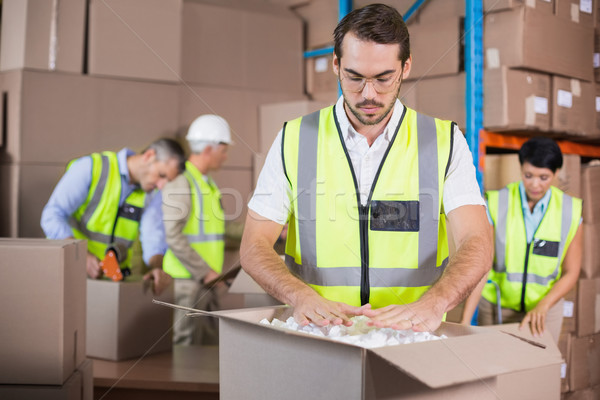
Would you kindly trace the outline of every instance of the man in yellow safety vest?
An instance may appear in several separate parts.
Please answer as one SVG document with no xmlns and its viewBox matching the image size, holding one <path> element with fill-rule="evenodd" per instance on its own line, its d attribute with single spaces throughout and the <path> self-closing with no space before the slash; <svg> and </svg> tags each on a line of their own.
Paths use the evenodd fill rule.
<svg viewBox="0 0 600 400">
<path fill-rule="evenodd" d="M 250 203 L 240 253 L 243 268 L 270 294 L 293 307 L 295 320 L 301 324 L 351 324 L 350 316 L 361 314 L 368 316 L 376 326 L 420 331 L 437 329 L 446 312 L 463 300 L 490 269 L 492 249 L 491 231 L 486 220 L 485 204 L 476 180 L 472 157 L 463 135 L 454 123 L 426 116 L 404 106 L 398 99 L 401 82 L 409 76 L 412 62 L 408 30 L 401 16 L 394 8 L 380 4 L 372 4 L 353 11 L 341 20 L 334 32 L 333 66 L 343 94 L 335 105 L 286 123 L 269 152 Z M 285 262 L 271 249 L 285 222 L 289 222 Z M 450 258 L 447 236 L 449 230 L 458 249 Z"/>
</svg>

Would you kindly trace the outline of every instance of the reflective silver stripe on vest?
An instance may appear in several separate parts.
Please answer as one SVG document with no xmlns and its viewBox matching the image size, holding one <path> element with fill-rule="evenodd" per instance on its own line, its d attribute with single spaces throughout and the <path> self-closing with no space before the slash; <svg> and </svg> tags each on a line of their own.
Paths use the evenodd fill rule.
<svg viewBox="0 0 600 400">
<path fill-rule="evenodd" d="M 302 263 L 306 272 L 317 268 L 316 246 L 316 199 L 317 165 L 318 134 L 320 114 L 319 110 L 302 118 L 300 126 L 299 137 L 297 191 L 298 217 L 297 215 Z"/>
<path fill-rule="evenodd" d="M 570 229 L 572 217 L 572 197 L 563 194 L 563 200 L 561 222 L 561 242 L 560 240 L 555 270 L 549 276 L 542 276 L 529 272 L 527 275 L 527 283 L 534 283 L 545 286 L 557 278 L 559 273 L 562 257 L 567 239 Z M 508 281 L 515 283 L 523 283 L 523 273 L 515 272 L 510 272 L 506 274 Z M 503 263 L 503 272 L 506 271 L 506 267 Z"/>
<path fill-rule="evenodd" d="M 505 258 L 506 246 L 506 231 L 508 208 L 508 197 L 509 193 L 508 188 L 505 187 L 498 191 L 498 214 L 496 222 L 495 245 L 496 252 L 495 253 L 495 259 L 494 270 L 497 272 L 502 273 L 506 272 Z"/>
<path fill-rule="evenodd" d="M 194 184 L 196 191 L 198 195 L 199 209 L 198 209 L 200 214 L 198 223 L 199 227 L 199 234 L 184 234 L 189 240 L 191 242 L 207 242 L 212 241 L 223 240 L 224 236 L 223 234 L 209 234 L 205 233 L 204 227 L 203 210 L 203 198 L 202 193 L 198 184 L 196 180 L 186 171 L 185 174 L 190 178 L 189 180 Z"/>
<path fill-rule="evenodd" d="M 423 281 L 431 285 L 440 277 L 446 265 L 445 261 L 440 267 L 436 266 L 439 229 L 439 178 L 438 161 L 437 132 L 434 118 L 417 112 L 417 131 L 419 159 L 419 195 L 420 211 L 418 261 L 418 276 L 415 272 L 406 278 L 413 278 L 407 280 L 405 286 L 415 287 L 424 286 Z"/>
<path fill-rule="evenodd" d="M 419 242 L 419 268 L 370 268 L 370 287 L 419 287 L 431 285 L 439 278 L 447 265 L 449 259 L 445 259 L 440 267 L 436 267 L 439 217 L 439 202 L 437 136 L 434 118 L 417 114 L 419 154 L 427 156 L 419 156 L 419 183 L 420 219 Z M 330 268 L 318 268 L 316 253 L 316 193 L 318 137 L 320 110 L 302 118 L 300 125 L 298 154 L 297 179 L 298 228 L 302 265 L 297 264 L 292 257 L 286 255 L 286 263 L 291 271 L 308 283 L 321 286 L 361 286 L 361 266 L 349 266 Z M 433 153 L 434 157 L 427 157 Z"/>
<path fill-rule="evenodd" d="M 79 222 L 73 215 L 69 219 L 69 223 L 71 227 L 78 230 L 89 239 L 100 243 L 109 244 L 111 243 L 111 236 L 101 233 L 91 231 L 86 227 L 97 208 L 101 200 L 108 178 L 110 166 L 109 156 L 101 155 L 101 174 L 91 199 L 90 200 Z M 122 243 L 129 247 L 133 245 L 133 241 L 126 240 L 121 238 L 115 238 L 115 241 Z"/>
<path fill-rule="evenodd" d="M 323 286 L 360 286 L 361 282 L 361 267 L 308 268 L 295 262 L 291 256 L 285 255 L 285 261 L 291 272 L 300 277 L 308 284 Z M 415 287 L 430 286 L 432 283 L 428 274 L 422 273 L 421 268 L 424 267 L 428 270 L 437 269 L 441 273 L 448 263 L 447 257 L 439 268 L 435 268 L 435 265 L 425 266 L 420 266 L 419 269 L 399 268 L 370 268 L 370 287 Z"/>
</svg>

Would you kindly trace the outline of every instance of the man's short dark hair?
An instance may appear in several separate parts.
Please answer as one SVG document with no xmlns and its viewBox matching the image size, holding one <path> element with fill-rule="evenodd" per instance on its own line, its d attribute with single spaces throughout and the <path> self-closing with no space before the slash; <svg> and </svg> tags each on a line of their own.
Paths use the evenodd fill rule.
<svg viewBox="0 0 600 400">
<path fill-rule="evenodd" d="M 526 162 L 527 162 L 538 168 L 549 168 L 554 174 L 557 169 L 561 168 L 563 163 L 563 158 L 562 153 L 557 143 L 553 139 L 546 137 L 538 136 L 530 139 L 523 144 L 519 151 L 519 161 L 522 166 Z"/>
<path fill-rule="evenodd" d="M 334 31 L 334 51 L 337 58 L 341 60 L 342 56 L 342 43 L 345 36 L 349 31 L 362 40 L 374 42 L 380 44 L 399 44 L 399 58 L 402 62 L 402 67 L 410 55 L 410 43 L 408 29 L 400 13 L 392 7 L 382 4 L 371 4 L 359 9 L 354 10 L 345 16 L 339 23 Z"/>
<path fill-rule="evenodd" d="M 144 152 L 153 149 L 156 154 L 156 159 L 159 161 L 167 161 L 173 159 L 177 160 L 179 174 L 185 170 L 185 164 L 186 158 L 185 153 L 181 145 L 176 141 L 172 139 L 168 138 L 161 138 L 153 142 L 152 142 Z"/>
</svg>

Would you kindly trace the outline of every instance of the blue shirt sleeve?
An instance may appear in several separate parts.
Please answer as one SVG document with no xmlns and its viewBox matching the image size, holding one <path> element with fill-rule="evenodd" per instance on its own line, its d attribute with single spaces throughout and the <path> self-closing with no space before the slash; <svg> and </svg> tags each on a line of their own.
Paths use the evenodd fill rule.
<svg viewBox="0 0 600 400">
<path fill-rule="evenodd" d="M 85 201 L 88 195 L 91 183 L 92 165 L 91 157 L 87 156 L 76 160 L 72 165 L 65 173 L 56 186 L 48 202 L 43 210 L 41 218 L 41 226 L 47 238 L 52 239 L 63 239 L 74 236 L 72 230 L 68 222 L 69 218 Z"/>
<path fill-rule="evenodd" d="M 162 196 L 160 191 L 156 190 L 147 194 L 146 205 L 143 212 L 140 223 L 140 240 L 142 247 L 143 259 L 146 264 L 149 264 L 150 258 L 155 255 L 164 255 L 167 249 L 165 234 L 163 223 L 162 204 Z"/>
</svg>

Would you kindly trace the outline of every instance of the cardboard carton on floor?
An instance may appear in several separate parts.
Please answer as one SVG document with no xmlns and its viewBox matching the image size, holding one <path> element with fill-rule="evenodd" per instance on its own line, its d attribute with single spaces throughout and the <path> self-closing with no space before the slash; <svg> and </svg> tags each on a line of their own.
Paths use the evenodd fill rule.
<svg viewBox="0 0 600 400">
<path fill-rule="evenodd" d="M 578 294 L 577 299 L 578 303 L 577 312 L 577 328 L 576 332 L 578 337 L 588 336 L 600 332 L 600 278 L 594 279 L 580 279 L 578 282 Z"/>
<path fill-rule="evenodd" d="M 327 339 L 276 328 L 258 323 L 264 318 L 285 320 L 293 313 L 291 308 L 280 306 L 210 313 L 198 312 L 220 317 L 220 399 L 281 399 L 333 398 L 354 399 L 462 399 L 466 398 L 497 399 L 499 393 L 509 393 L 510 389 L 502 386 L 519 382 L 520 377 L 528 376 L 528 385 L 520 385 L 520 393 L 511 399 L 536 398 L 536 393 L 541 393 L 544 399 L 560 399 L 560 372 L 561 356 L 556 346 L 551 343 L 544 349 L 502 332 L 490 329 L 443 323 L 436 333 L 449 336 L 443 340 L 367 349 Z M 552 378 L 557 384 L 547 384 Z"/>
<path fill-rule="evenodd" d="M 570 391 L 577 391 L 596 385 L 600 385 L 600 333 L 592 335 L 578 338 L 573 338 L 571 347 L 570 372 L 569 376 L 570 382 Z"/>
<path fill-rule="evenodd" d="M 151 288 L 139 278 L 127 277 L 125 281 L 119 282 L 114 282 L 107 280 L 87 280 L 87 356 L 116 361 L 172 349 L 172 337 L 171 333 L 173 315 L 172 311 L 163 307 L 159 307 L 152 303 L 153 298 L 169 302 L 173 302 L 173 286 L 168 287 L 164 293 L 159 296 L 154 295 Z"/>
<path fill-rule="evenodd" d="M 14 400 L 93 400 L 93 363 L 91 359 L 86 359 L 62 385 L 0 385 L 0 398 Z"/>
<path fill-rule="evenodd" d="M 86 8 L 86 2 L 82 0 L 41 1 L 27 0 L 4 0 L 2 6 L 2 14 L 0 54 L 0 70 L 34 69 L 75 73 L 82 73 L 84 56 L 84 47 Z"/>
<path fill-rule="evenodd" d="M 86 344 L 85 306 L 86 302 L 85 266 L 87 249 L 85 240 L 14 239 L 4 238 L 0 240 L 0 318 L 2 322 L 0 348 L 0 384 L 13 384 L 62 385 L 84 360 Z"/>
</svg>

